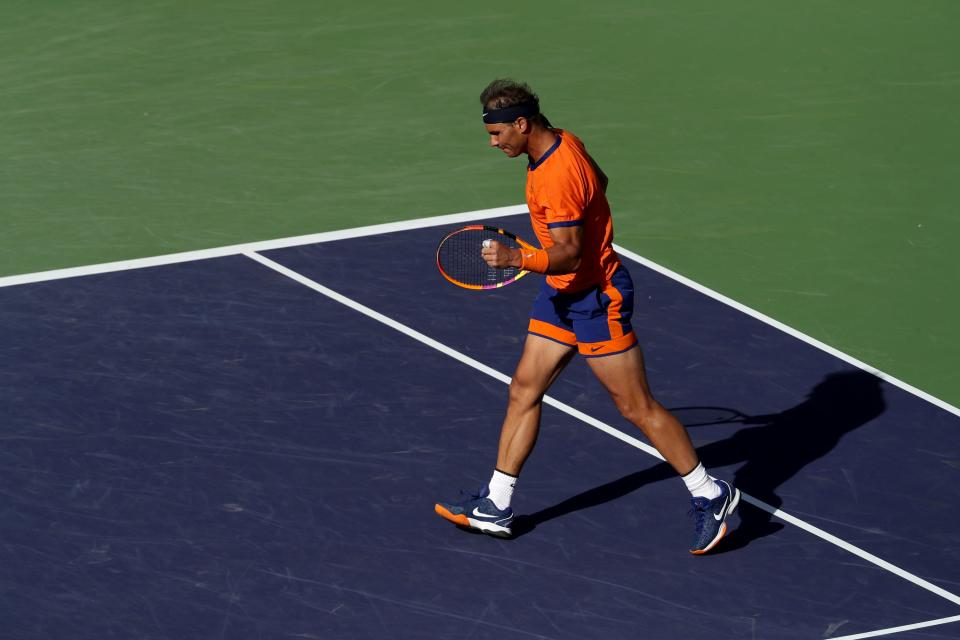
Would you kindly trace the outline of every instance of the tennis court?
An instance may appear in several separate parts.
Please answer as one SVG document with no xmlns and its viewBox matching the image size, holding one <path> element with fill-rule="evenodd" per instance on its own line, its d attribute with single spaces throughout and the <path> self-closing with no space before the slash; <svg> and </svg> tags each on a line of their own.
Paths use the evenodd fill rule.
<svg viewBox="0 0 960 640">
<path fill-rule="evenodd" d="M 666 0 L 524 3 L 507 12 L 446 2 L 232 1 L 11 0 L 0 7 L 0 148 L 0 439 L 0 635 L 4 638 L 330 638 L 772 639 L 953 638 L 960 636 L 960 322 L 956 156 L 960 4 L 950 1 L 671 2 Z M 686 424 L 706 467 L 745 492 L 730 535 L 708 556 L 689 555 L 688 494 L 577 358 L 548 393 L 540 441 L 519 482 L 513 540 L 468 534 L 436 516 L 433 505 L 486 482 L 538 275 L 491 293 L 459 290 L 438 275 L 433 253 L 444 234 L 472 221 L 494 223 L 531 239 L 523 198 L 523 166 L 487 149 L 476 95 L 491 79 L 507 75 L 532 84 L 552 122 L 579 135 L 607 174 L 618 250 L 638 286 L 634 321 L 656 397 Z"/>
<path fill-rule="evenodd" d="M 371 228 L 125 264 L 0 281 L 6 410 L 4 460 L 7 627 L 18 637 L 203 637 L 432 638 L 498 636 L 554 638 L 708 637 L 871 638 L 901 627 L 898 637 L 954 638 L 957 626 L 958 534 L 946 514 L 959 497 L 944 471 L 957 447 L 958 410 L 940 407 L 649 266 L 623 250 L 645 299 L 637 322 L 660 401 L 686 419 L 704 461 L 715 472 L 734 479 L 747 495 L 734 531 L 710 557 L 687 554 L 686 493 L 669 468 L 651 455 L 583 367 L 576 363 L 551 391 L 540 446 L 525 471 L 515 539 L 508 541 L 464 533 L 433 515 L 432 501 L 486 480 L 507 382 L 522 337 L 533 277 L 492 294 L 459 290 L 439 278 L 412 277 L 432 268 L 432 250 L 444 229 L 476 216 L 523 230 L 526 217 L 485 212 L 409 223 L 406 230 Z M 359 278 L 343 269 L 357 252 L 377 257 Z"/>
</svg>

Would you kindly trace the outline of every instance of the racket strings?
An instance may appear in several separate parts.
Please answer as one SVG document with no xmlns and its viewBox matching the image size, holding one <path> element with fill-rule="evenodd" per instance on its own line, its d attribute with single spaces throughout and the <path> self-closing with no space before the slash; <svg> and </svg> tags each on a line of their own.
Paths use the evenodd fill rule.
<svg viewBox="0 0 960 640">
<path fill-rule="evenodd" d="M 505 246 L 519 249 L 520 245 L 511 238 L 497 232 L 483 229 L 468 229 L 449 236 L 441 245 L 438 251 L 438 260 L 440 268 L 451 278 L 466 285 L 482 287 L 493 287 L 518 277 L 519 269 L 512 267 L 501 269 L 489 267 L 480 255 L 484 240 L 495 240 Z"/>
</svg>

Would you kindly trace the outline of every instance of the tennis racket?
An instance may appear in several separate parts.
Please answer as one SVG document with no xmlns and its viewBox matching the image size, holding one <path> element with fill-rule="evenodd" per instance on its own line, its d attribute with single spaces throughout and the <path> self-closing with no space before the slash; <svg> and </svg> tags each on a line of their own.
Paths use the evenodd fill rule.
<svg viewBox="0 0 960 640">
<path fill-rule="evenodd" d="M 530 272 L 516 267 L 501 268 L 489 267 L 480 255 L 485 241 L 494 240 L 507 247 L 518 249 L 522 248 L 536 250 L 536 248 L 506 230 L 482 225 L 470 225 L 451 232 L 441 240 L 437 249 L 437 267 L 445 279 L 458 286 L 469 289 L 480 290 L 498 288 L 516 281 Z"/>
</svg>

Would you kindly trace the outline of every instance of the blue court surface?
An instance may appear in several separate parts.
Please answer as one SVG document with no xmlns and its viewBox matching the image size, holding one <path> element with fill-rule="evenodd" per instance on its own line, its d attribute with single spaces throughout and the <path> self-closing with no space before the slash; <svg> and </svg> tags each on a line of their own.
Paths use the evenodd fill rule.
<svg viewBox="0 0 960 640">
<path fill-rule="evenodd" d="M 692 531 L 688 495 L 681 481 L 643 445 L 578 358 L 550 391 L 539 444 L 516 487 L 517 536 L 509 541 L 463 532 L 434 514 L 433 503 L 485 483 L 493 466 L 507 389 L 504 383 L 517 361 L 539 275 L 492 293 L 465 291 L 446 283 L 434 269 L 434 246 L 451 224 L 171 264 L 0 287 L 0 471 L 2 478 L 0 617 L 3 638 L 314 638 L 797 639 L 887 637 L 960 638 L 960 415 L 626 257 L 638 291 L 635 320 L 654 392 L 686 424 L 710 472 L 735 481 L 745 494 L 732 534 L 710 555 L 695 558 L 686 551 Z M 497 221 L 530 237 L 523 215 Z"/>
</svg>

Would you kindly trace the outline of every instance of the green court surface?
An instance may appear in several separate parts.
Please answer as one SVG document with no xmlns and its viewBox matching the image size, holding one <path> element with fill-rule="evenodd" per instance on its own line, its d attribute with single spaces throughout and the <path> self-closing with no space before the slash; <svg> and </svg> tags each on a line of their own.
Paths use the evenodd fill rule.
<svg viewBox="0 0 960 640">
<path fill-rule="evenodd" d="M 0 7 L 0 146 L 4 155 L 0 177 L 0 276 L 117 260 L 522 203 L 524 166 L 487 149 L 476 96 L 493 77 L 513 76 L 532 83 L 553 123 L 578 133 L 610 177 L 618 243 L 955 405 L 960 404 L 960 324 L 958 242 L 960 238 L 960 134 L 960 3 L 888 1 L 573 2 L 557 1 L 496 6 L 448 2 L 237 1 L 165 2 L 9 0 Z"/>
</svg>

